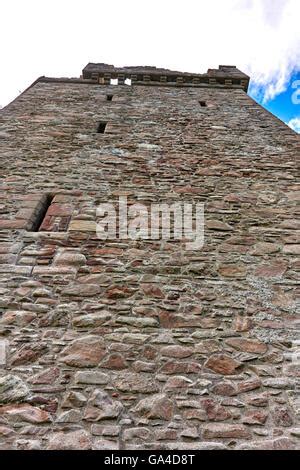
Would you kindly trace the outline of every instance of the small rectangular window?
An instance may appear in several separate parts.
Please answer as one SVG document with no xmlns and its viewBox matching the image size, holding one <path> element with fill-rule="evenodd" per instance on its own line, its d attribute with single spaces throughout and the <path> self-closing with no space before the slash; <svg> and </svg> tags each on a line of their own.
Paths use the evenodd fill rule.
<svg viewBox="0 0 300 470">
<path fill-rule="evenodd" d="M 112 101 L 113 97 L 113 95 L 109 94 L 107 95 L 106 96 L 106 100 L 108 101 Z"/>
<path fill-rule="evenodd" d="M 203 107 L 207 107 L 206 101 L 199 101 L 200 106 Z"/>
<path fill-rule="evenodd" d="M 47 215 L 48 210 L 51 204 L 54 197 L 53 195 L 49 194 L 47 194 L 41 201 L 40 207 L 35 219 L 32 225 L 32 229 L 30 230 L 34 231 L 39 232 L 37 231 L 43 230 L 43 226 L 45 223 Z"/>
<path fill-rule="evenodd" d="M 19 213 L 19 218 L 22 219 L 26 214 L 27 222 L 26 230 L 32 232 L 64 232 L 67 230 L 73 211 L 73 205 L 69 198 L 59 194 L 43 193 L 41 194 L 29 194 L 22 204 Z"/>
<path fill-rule="evenodd" d="M 103 121 L 99 122 L 97 130 L 97 133 L 103 133 L 101 134 L 105 133 L 105 129 L 106 129 L 107 122 L 101 122 Z"/>
<path fill-rule="evenodd" d="M 110 84 L 113 85 L 118 85 L 118 78 L 114 79 L 110 79 Z"/>
</svg>

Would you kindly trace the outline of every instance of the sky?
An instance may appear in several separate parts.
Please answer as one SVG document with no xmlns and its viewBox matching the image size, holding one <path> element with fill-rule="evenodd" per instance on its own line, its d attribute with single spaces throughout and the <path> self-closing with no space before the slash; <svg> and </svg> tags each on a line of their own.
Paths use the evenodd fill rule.
<svg viewBox="0 0 300 470">
<path fill-rule="evenodd" d="M 251 77 L 249 94 L 300 134 L 300 0 L 184 0 L 152 0 L 147 2 L 142 0 L 62 0 L 43 1 L 39 0 L 3 0 L 0 4 L 0 106 L 5 106 L 37 78 L 42 75 L 53 77 L 78 77 L 87 62 L 105 62 L 116 66 L 131 65 L 153 65 L 187 72 L 204 73 L 209 68 L 216 68 L 220 65 L 235 65 Z"/>
</svg>

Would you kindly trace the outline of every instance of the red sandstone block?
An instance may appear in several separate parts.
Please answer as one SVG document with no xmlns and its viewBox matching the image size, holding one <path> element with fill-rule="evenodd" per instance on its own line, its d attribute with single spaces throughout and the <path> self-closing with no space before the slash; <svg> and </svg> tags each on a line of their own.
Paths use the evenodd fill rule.
<svg viewBox="0 0 300 470">
<path fill-rule="evenodd" d="M 263 264 L 257 267 L 254 274 L 259 277 L 268 278 L 276 277 L 281 276 L 284 274 L 287 269 L 288 265 L 287 264 L 284 260 L 280 261 L 275 261 L 268 264 Z"/>
<path fill-rule="evenodd" d="M 176 187 L 174 188 L 174 192 L 181 194 L 181 193 L 196 194 L 202 194 L 207 192 L 204 188 L 185 186 L 181 186 L 183 187 Z"/>
<path fill-rule="evenodd" d="M 50 215 L 48 210 L 47 214 L 44 219 L 42 224 L 39 229 L 39 231 L 50 231 L 54 232 L 65 231 L 67 230 L 69 221 L 69 217 L 54 216 Z"/>
<path fill-rule="evenodd" d="M 96 230 L 96 222 L 88 220 L 72 220 L 69 226 L 69 231 L 76 231 L 91 232 L 95 232 Z"/>
<path fill-rule="evenodd" d="M 27 209 L 32 208 L 33 211 L 40 207 L 41 205 L 41 201 L 37 200 L 23 200 L 21 204 L 21 210 L 23 209 Z"/>
<path fill-rule="evenodd" d="M 52 217 L 47 215 L 46 215 L 39 229 L 39 231 L 46 231 L 51 230 L 51 223 Z"/>
<path fill-rule="evenodd" d="M 76 268 L 72 267 L 63 267 L 61 266 L 57 267 L 53 267 L 45 266 L 47 267 L 42 266 L 38 266 L 33 268 L 33 274 L 36 275 L 50 275 L 50 276 L 54 275 L 58 275 L 75 274 L 76 272 Z"/>
<path fill-rule="evenodd" d="M 52 202 L 52 204 L 63 203 L 67 203 L 73 200 L 73 197 L 71 195 L 65 194 L 56 194 L 53 199 Z"/>
<path fill-rule="evenodd" d="M 77 196 L 82 196 L 83 192 L 79 190 L 58 190 L 57 192 L 56 190 L 56 195 L 60 195 L 59 196 L 63 195 L 70 196 L 74 196 L 79 197 Z"/>
<path fill-rule="evenodd" d="M 27 201 L 39 201 L 45 197 L 45 194 L 43 193 L 33 193 L 35 194 L 22 195 L 22 200 Z"/>
<path fill-rule="evenodd" d="M 245 426 L 237 424 L 220 424 L 215 423 L 213 424 L 209 424 L 203 427 L 203 438 L 209 439 L 216 438 L 241 438 L 250 439 L 251 435 L 250 431 Z"/>
<path fill-rule="evenodd" d="M 51 421 L 51 415 L 47 412 L 37 407 L 34 407 L 28 404 L 11 404 L 1 407 L 0 414 L 6 418 L 11 417 L 15 417 L 19 420 L 35 424 L 47 422 Z"/>
<path fill-rule="evenodd" d="M 9 219 L 5 220 L 4 219 L 0 220 L 0 230 L 3 229 L 13 230 L 16 229 L 26 229 L 28 222 L 27 220 L 19 219 L 17 220 L 13 219 Z"/>
<path fill-rule="evenodd" d="M 104 255 L 110 255 L 117 256 L 122 254 L 123 252 L 123 250 L 119 248 L 110 247 L 106 247 L 106 248 L 93 249 L 89 250 L 95 255 L 99 255 L 103 256 Z"/>
<path fill-rule="evenodd" d="M 0 267 L 0 273 L 10 273 L 24 275 L 28 276 L 30 275 L 32 270 L 32 266 L 17 266 L 10 264 L 1 264 Z"/>
<path fill-rule="evenodd" d="M 73 209 L 71 205 L 67 204 L 62 204 L 52 203 L 49 208 L 47 212 L 47 216 L 71 216 Z"/>
<path fill-rule="evenodd" d="M 30 208 L 21 208 L 17 213 L 16 215 L 16 219 L 21 219 L 26 220 L 28 221 L 33 219 L 34 215 L 34 209 Z"/>
</svg>

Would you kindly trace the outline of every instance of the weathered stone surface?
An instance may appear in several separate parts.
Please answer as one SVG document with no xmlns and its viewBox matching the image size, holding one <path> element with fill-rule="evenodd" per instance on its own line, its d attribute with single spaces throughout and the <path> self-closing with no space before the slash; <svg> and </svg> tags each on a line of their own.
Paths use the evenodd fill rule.
<svg viewBox="0 0 300 470">
<path fill-rule="evenodd" d="M 99 337 L 92 335 L 87 335 L 75 340 L 68 346 L 63 350 L 60 356 L 60 361 L 68 365 L 78 367 L 92 367 L 97 366 L 100 361 L 105 355 L 105 349 L 103 341 Z"/>
<path fill-rule="evenodd" d="M 202 435 L 204 439 L 227 438 L 247 439 L 251 438 L 251 434 L 249 430 L 245 426 L 241 425 L 233 424 L 213 423 L 215 424 L 208 424 L 203 426 L 202 431 Z"/>
<path fill-rule="evenodd" d="M 174 403 L 164 394 L 154 394 L 153 396 L 144 399 L 139 402 L 134 409 L 134 411 L 138 412 L 146 416 L 147 418 L 169 420 L 172 418 L 174 410 Z"/>
<path fill-rule="evenodd" d="M 241 317 L 239 316 L 234 319 L 233 327 L 234 326 L 234 331 L 241 332 L 248 331 L 251 329 L 252 323 L 251 319 L 248 317 Z"/>
<path fill-rule="evenodd" d="M 13 434 L 13 430 L 9 427 L 5 426 L 0 426 L 0 436 L 4 437 L 7 436 L 11 436 L 9 435 Z"/>
<path fill-rule="evenodd" d="M 293 388 L 295 384 L 294 381 L 288 378 L 285 378 L 279 377 L 277 378 L 268 378 L 263 380 L 263 384 L 265 387 L 269 387 L 277 389 L 291 389 Z"/>
<path fill-rule="evenodd" d="M 24 326 L 31 323 L 37 316 L 34 312 L 9 310 L 1 317 L 0 324 L 5 325 L 13 325 Z M 5 353 L 4 347 L 5 343 L 3 341 L 2 345 L 2 349 L 3 359 L 4 357 L 4 351 Z"/>
<path fill-rule="evenodd" d="M 23 421 L 31 423 L 42 423 L 47 422 L 52 420 L 49 413 L 39 408 L 32 406 L 28 404 L 14 404 L 12 405 L 5 405 L 0 408 L 0 415 L 12 420 L 17 421 Z"/>
<path fill-rule="evenodd" d="M 26 364 L 36 361 L 38 359 L 46 352 L 47 348 L 45 345 L 39 344 L 33 344 L 29 345 L 25 344 L 19 348 L 13 355 L 11 358 L 11 363 L 14 367 L 15 366 Z"/>
<path fill-rule="evenodd" d="M 7 340 L 0 340 L 0 367 L 2 366 L 6 366 L 7 358 L 7 354 L 8 344 Z"/>
<path fill-rule="evenodd" d="M 73 322 L 74 326 L 80 328 L 95 327 L 100 326 L 107 323 L 111 318 L 112 316 L 108 313 L 89 313 L 91 314 L 83 315 L 74 318 Z"/>
<path fill-rule="evenodd" d="M 238 382 L 237 387 L 238 394 L 239 393 L 244 393 L 249 391 L 254 390 L 260 387 L 261 387 L 262 383 L 260 379 L 254 378 L 255 379 L 245 380 L 247 381 Z"/>
<path fill-rule="evenodd" d="M 188 420 L 196 420 L 202 422 L 208 421 L 207 420 L 207 414 L 205 410 L 199 409 L 188 409 L 183 411 L 183 417 Z"/>
<path fill-rule="evenodd" d="M 252 395 L 247 398 L 247 403 L 250 405 L 257 407 L 265 407 L 267 406 L 269 401 L 268 399 L 268 395 L 266 394 L 260 394 L 256 395 Z"/>
<path fill-rule="evenodd" d="M 54 433 L 49 439 L 49 442 L 47 446 L 47 450 L 87 450 L 91 448 L 91 440 L 89 435 L 86 431 L 82 430 L 70 432 L 69 433 L 61 432 Z"/>
<path fill-rule="evenodd" d="M 256 411 L 247 411 L 244 416 L 242 421 L 244 424 L 257 425 L 263 425 L 265 422 L 269 414 L 263 411 L 259 411 L 255 410 Z"/>
<path fill-rule="evenodd" d="M 19 377 L 10 374 L 0 378 L 0 403 L 20 402 L 24 401 L 25 398 L 29 396 L 29 389 L 25 382 Z"/>
<path fill-rule="evenodd" d="M 226 339 L 226 343 L 236 349 L 246 352 L 252 353 L 263 354 L 267 352 L 268 346 L 264 343 L 255 340 L 249 339 L 232 338 L 227 340 Z"/>
<path fill-rule="evenodd" d="M 65 395 L 61 405 L 63 409 L 64 408 L 67 408 L 82 407 L 86 404 L 87 400 L 86 396 L 83 393 L 74 391 L 70 391 Z"/>
<path fill-rule="evenodd" d="M 101 366 L 101 367 L 109 369 L 112 369 L 119 370 L 127 368 L 127 364 L 124 358 L 121 354 L 117 353 L 114 353 L 109 355 L 102 361 Z"/>
<path fill-rule="evenodd" d="M 100 436 L 106 436 L 115 437 L 119 436 L 120 430 L 120 426 L 116 425 L 107 425 L 97 424 L 93 424 L 91 427 L 91 431 L 93 435 Z"/>
<path fill-rule="evenodd" d="M 172 450 L 257 448 L 278 449 L 299 448 L 298 397 L 297 275 L 299 270 L 298 169 L 294 162 L 299 153 L 299 136 L 264 110 L 244 93 L 249 79 L 234 67 L 222 67 L 200 76 L 150 68 L 121 69 L 91 64 L 79 80 L 41 78 L 19 98 L 0 111 L 1 143 L 0 258 L 0 363 L 1 449 L 77 449 Z M 119 217 L 119 197 L 127 198 L 128 209 L 137 202 L 150 209 L 153 203 L 204 205 L 204 247 L 187 249 L 187 239 L 149 238 L 111 237 L 98 239 L 95 224 L 101 220 L 97 209 L 101 203 L 112 202 Z M 119 86 L 109 85 L 111 74 L 119 75 Z M 122 74 L 132 77 L 132 86 L 123 85 Z M 97 132 L 100 119 L 107 124 L 104 133 Z"/>
<path fill-rule="evenodd" d="M 222 354 L 215 354 L 210 357 L 206 362 L 205 367 L 212 370 L 217 373 L 225 375 L 231 375 L 237 373 L 236 369 L 240 367 L 241 363 L 233 359 L 229 356 Z"/>
<path fill-rule="evenodd" d="M 290 429 L 290 434 L 293 436 L 300 437 L 300 428 L 294 428 Z"/>
<path fill-rule="evenodd" d="M 101 288 L 99 285 L 95 284 L 80 284 L 68 287 L 67 287 L 62 290 L 62 295 L 67 296 L 87 297 L 94 296 L 100 293 L 101 292 Z"/>
<path fill-rule="evenodd" d="M 203 399 L 205 400 L 201 400 L 201 405 L 206 412 L 207 414 L 208 419 L 214 421 L 223 421 L 228 419 L 232 416 L 230 412 L 226 408 L 221 406 L 215 401 L 211 399 Z"/>
<path fill-rule="evenodd" d="M 221 348 L 219 343 L 215 340 L 205 340 L 203 341 L 195 344 L 195 352 L 202 354 L 214 353 L 215 352 L 219 351 Z"/>
<path fill-rule="evenodd" d="M 126 392 L 152 393 L 158 391 L 159 388 L 157 383 L 150 377 L 140 374 L 128 373 L 119 373 L 115 379 L 114 378 L 114 383 L 115 387 L 121 391 Z"/>
<path fill-rule="evenodd" d="M 208 229 L 224 231 L 232 231 L 234 228 L 230 225 L 219 220 L 208 220 L 206 223 L 206 225 Z"/>
<path fill-rule="evenodd" d="M 171 361 L 171 360 L 164 364 L 160 370 L 162 372 L 168 374 L 179 374 L 183 373 L 192 374 L 198 373 L 201 369 L 201 367 L 199 363 L 192 361 L 194 362 L 189 362 Z"/>
<path fill-rule="evenodd" d="M 146 284 L 142 284 L 142 288 L 144 293 L 149 296 L 159 298 L 164 298 L 164 294 L 160 288 L 160 287 L 156 285 Z"/>
<path fill-rule="evenodd" d="M 280 438 L 267 440 L 265 440 L 255 441 L 255 440 L 250 443 L 239 444 L 236 448 L 238 450 L 293 450 L 296 448 L 294 443 L 293 440 L 285 437 Z"/>
<path fill-rule="evenodd" d="M 137 372 L 152 372 L 156 369 L 156 365 L 154 362 L 136 361 L 133 365 L 133 369 Z"/>
<path fill-rule="evenodd" d="M 287 268 L 287 263 L 283 262 L 276 262 L 268 264 L 263 264 L 260 266 L 255 270 L 255 276 L 269 279 L 267 278 L 273 278 L 280 277 L 286 272 Z"/>
<path fill-rule="evenodd" d="M 105 439 L 99 439 L 95 441 L 93 445 L 93 450 L 119 450 L 120 447 L 118 442 L 112 441 Z"/>
<path fill-rule="evenodd" d="M 183 376 L 171 376 L 167 381 L 164 387 L 164 390 L 169 391 L 177 389 L 190 387 L 193 383 L 193 381 Z"/>
<path fill-rule="evenodd" d="M 75 383 L 82 384 L 98 385 L 102 385 L 107 384 L 109 380 L 109 376 L 106 374 L 102 372 L 98 371 L 79 371 L 81 372 L 76 372 L 75 377 Z"/>
<path fill-rule="evenodd" d="M 104 419 L 108 419 L 117 418 L 122 413 L 123 407 L 122 403 L 116 400 L 111 399 L 109 395 L 105 392 L 96 388 L 92 394 L 87 407 L 84 413 L 84 419 L 90 421 L 99 421 Z"/>
<path fill-rule="evenodd" d="M 125 441 L 140 442 L 151 442 L 152 433 L 149 428 L 143 427 L 138 427 L 134 428 L 126 429 L 123 436 Z"/>
<path fill-rule="evenodd" d="M 83 254 L 75 252 L 64 252 L 59 254 L 56 258 L 54 262 L 56 265 L 60 265 L 64 266 L 66 265 L 77 266 L 81 266 L 85 264 L 86 264 L 86 258 Z"/>
<path fill-rule="evenodd" d="M 267 254 L 271 254 L 280 251 L 280 245 L 278 244 L 272 243 L 260 242 L 255 245 L 253 250 L 251 253 L 251 254 L 259 256 Z"/>
<path fill-rule="evenodd" d="M 54 383 L 59 376 L 60 370 L 56 367 L 51 367 L 40 372 L 29 378 L 29 382 L 33 384 L 50 384 Z"/>
<path fill-rule="evenodd" d="M 81 220 L 72 220 L 69 225 L 69 231 L 73 231 L 92 232 L 96 233 L 96 225 L 95 221 Z"/>
<path fill-rule="evenodd" d="M 210 328 L 214 328 L 218 327 L 220 323 L 217 319 L 209 317 L 204 318 L 194 315 L 185 316 L 181 315 L 175 315 L 167 311 L 160 311 L 159 314 L 160 325 L 164 328 L 178 328 L 193 327 Z"/>
<path fill-rule="evenodd" d="M 291 411 L 286 407 L 276 407 L 273 412 L 274 419 L 276 426 L 282 427 L 288 427 L 293 425 L 293 419 L 291 413 Z"/>
<path fill-rule="evenodd" d="M 300 254 L 300 244 L 288 244 L 290 245 L 285 245 L 283 248 L 283 253 L 293 255 L 293 254 L 298 255 Z"/>
<path fill-rule="evenodd" d="M 176 358 L 185 358 L 191 356 L 193 353 L 193 349 L 187 347 L 179 346 L 166 346 L 161 349 L 160 353 L 164 356 Z"/>
<path fill-rule="evenodd" d="M 129 325 L 141 328 L 151 327 L 155 327 L 158 326 L 158 322 L 156 319 L 152 318 L 140 318 L 134 317 L 122 316 L 117 319 L 117 323 Z"/>
<path fill-rule="evenodd" d="M 215 442 L 193 442 L 195 443 L 188 442 L 180 443 L 176 442 L 178 443 L 168 443 L 167 445 L 167 449 L 176 451 L 177 450 L 185 451 L 186 450 L 190 451 L 191 450 L 226 450 L 226 446 L 223 444 Z"/>
<path fill-rule="evenodd" d="M 14 442 L 14 450 L 42 450 L 42 445 L 39 439 L 19 439 Z"/>
<path fill-rule="evenodd" d="M 237 278 L 241 278 L 245 276 L 247 272 L 246 267 L 242 265 L 231 264 L 227 264 L 225 265 L 221 265 L 218 270 L 221 276 L 228 277 Z"/>
<path fill-rule="evenodd" d="M 237 394 L 237 388 L 235 384 L 234 383 L 226 382 L 219 382 L 213 386 L 212 391 L 214 393 L 217 395 L 228 396 L 233 396 Z"/>
<path fill-rule="evenodd" d="M 116 286 L 108 289 L 106 294 L 108 298 L 113 299 L 119 299 L 129 297 L 133 295 L 134 291 L 125 286 Z"/>
<path fill-rule="evenodd" d="M 64 412 L 59 415 L 56 421 L 59 423 L 76 423 L 80 421 L 81 419 L 81 415 L 80 411 L 76 410 L 69 410 Z"/>
</svg>

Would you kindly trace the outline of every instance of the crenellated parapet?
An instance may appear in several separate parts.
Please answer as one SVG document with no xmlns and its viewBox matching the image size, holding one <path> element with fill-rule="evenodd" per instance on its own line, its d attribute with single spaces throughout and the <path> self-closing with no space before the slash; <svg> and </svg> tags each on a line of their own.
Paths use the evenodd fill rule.
<svg viewBox="0 0 300 470">
<path fill-rule="evenodd" d="M 220 65 L 218 69 L 208 69 L 207 73 L 202 74 L 198 74 L 174 71 L 167 69 L 148 66 L 136 67 L 123 67 L 119 68 L 112 65 L 101 63 L 90 63 L 83 69 L 82 78 L 86 80 L 93 80 L 101 84 L 105 85 L 109 84 L 111 80 L 118 80 L 119 85 L 124 84 L 126 80 L 131 80 L 131 84 L 142 85 L 162 86 L 163 85 L 167 86 L 210 87 L 242 88 L 247 91 L 249 83 L 249 77 L 234 66 Z"/>
</svg>

